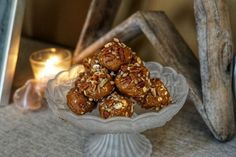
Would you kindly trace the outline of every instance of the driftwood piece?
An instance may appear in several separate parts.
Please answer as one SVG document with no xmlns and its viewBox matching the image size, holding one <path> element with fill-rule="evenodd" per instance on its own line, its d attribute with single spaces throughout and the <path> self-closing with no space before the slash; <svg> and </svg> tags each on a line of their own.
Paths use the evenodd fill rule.
<svg viewBox="0 0 236 157">
<path fill-rule="evenodd" d="M 209 113 L 214 115 L 214 110 L 206 110 L 206 102 L 203 98 L 207 95 L 206 91 L 202 91 L 201 87 L 201 83 L 199 62 L 193 54 L 191 50 L 165 14 L 163 12 L 151 11 L 147 11 L 145 12 L 138 12 L 133 15 L 125 21 L 116 27 L 85 49 L 77 56 L 74 58 L 76 62 L 78 62 L 85 57 L 89 56 L 102 46 L 109 41 L 114 37 L 120 38 L 123 41 L 131 40 L 143 32 L 145 35 L 156 50 L 162 61 L 162 64 L 166 65 L 171 66 L 181 73 L 185 76 L 190 87 L 189 98 L 192 100 L 203 119 L 214 135 L 217 139 L 222 141 L 226 140 L 231 137 L 233 129 L 230 124 L 228 127 L 227 119 L 225 122 L 225 117 L 229 116 L 228 118 L 232 120 L 232 123 L 234 123 L 233 118 L 232 111 L 224 111 L 225 116 L 218 112 L 221 116 L 215 115 L 218 122 L 222 122 L 222 125 L 218 123 L 212 123 L 213 119 L 209 119 Z M 208 100 L 208 103 L 217 101 L 215 100 Z M 231 87 L 229 84 L 228 88 L 230 91 Z M 229 98 L 228 102 L 233 100 Z M 225 91 L 217 91 L 220 93 Z M 220 68 L 221 64 L 218 65 Z M 214 77 L 218 77 L 213 75 L 212 75 Z"/>
<path fill-rule="evenodd" d="M 74 56 L 77 56 L 80 52 L 82 50 L 106 33 L 110 30 L 117 11 L 118 11 L 119 5 L 120 7 L 121 0 L 92 0 L 84 25 L 77 44 L 75 49 Z"/>
<path fill-rule="evenodd" d="M 202 84 L 203 100 L 204 108 L 209 127 L 214 135 L 218 140 L 226 140 L 231 138 L 234 133 L 235 126 L 233 104 L 232 84 L 229 69 L 229 65 L 232 60 L 233 56 L 233 47 L 228 9 L 225 0 L 195 0 L 194 6 L 197 29 L 199 52 L 201 75 Z"/>
</svg>

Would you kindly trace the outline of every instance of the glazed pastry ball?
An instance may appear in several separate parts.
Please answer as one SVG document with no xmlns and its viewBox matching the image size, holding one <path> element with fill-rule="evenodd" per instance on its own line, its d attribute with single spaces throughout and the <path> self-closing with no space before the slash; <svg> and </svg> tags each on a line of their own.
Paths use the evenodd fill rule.
<svg viewBox="0 0 236 157">
<path fill-rule="evenodd" d="M 151 80 L 151 84 L 152 84 L 150 89 L 147 94 L 144 98 L 137 98 L 137 99 L 141 104 L 142 107 L 146 109 L 150 109 L 150 108 L 154 109 L 159 110 L 164 107 L 170 104 L 171 102 L 171 98 L 169 93 L 167 89 L 164 85 L 162 81 L 160 79 L 156 78 L 152 79 Z"/>
<path fill-rule="evenodd" d="M 91 112 L 95 107 L 96 109 L 96 104 L 95 106 L 94 102 L 90 101 L 81 93 L 79 91 L 77 88 L 73 88 L 68 92 L 67 97 L 67 104 L 71 111 L 78 115 L 82 115 L 88 112 Z"/>
<path fill-rule="evenodd" d="M 94 100 L 96 101 L 103 98 L 104 97 L 108 96 L 114 89 L 114 81 L 112 81 L 112 77 L 107 73 L 103 72 L 86 72 L 82 74 L 81 74 L 75 83 L 76 87 L 80 90 L 79 91 L 83 92 L 83 94 L 92 100 Z"/>
<path fill-rule="evenodd" d="M 94 56 L 83 59 L 82 63 L 84 66 L 86 70 L 87 71 L 91 72 L 104 73 L 108 73 L 108 70 L 104 67 L 100 65 L 102 64 L 99 64 L 99 59 L 98 61 L 97 55 L 94 55 Z"/>
<path fill-rule="evenodd" d="M 88 69 L 86 70 L 90 70 L 90 67 L 91 69 L 94 64 L 99 64 L 99 60 L 97 58 L 97 53 L 95 53 L 95 54 L 89 57 L 87 57 L 82 60 L 82 64 Z"/>
<path fill-rule="evenodd" d="M 109 70 L 115 71 L 119 70 L 120 66 L 124 64 L 126 64 L 130 62 L 132 58 L 133 57 L 131 48 L 127 47 L 124 43 L 121 43 L 118 39 L 114 38 L 114 40 L 106 44 L 101 50 L 98 54 L 99 63 L 103 66 L 107 68 Z"/>
<path fill-rule="evenodd" d="M 120 92 L 128 96 L 135 97 L 144 97 L 149 89 L 150 85 L 150 81 L 149 76 L 150 75 L 149 71 L 146 67 L 141 65 L 137 63 L 134 64 L 122 65 L 115 79 L 115 83 Z"/>
<path fill-rule="evenodd" d="M 114 93 L 107 97 L 108 98 L 103 99 L 101 103 L 99 104 L 99 108 L 100 116 L 105 119 L 118 116 L 131 117 L 133 114 L 133 105 L 131 101 L 127 98 L 118 94 L 115 91 Z"/>
</svg>

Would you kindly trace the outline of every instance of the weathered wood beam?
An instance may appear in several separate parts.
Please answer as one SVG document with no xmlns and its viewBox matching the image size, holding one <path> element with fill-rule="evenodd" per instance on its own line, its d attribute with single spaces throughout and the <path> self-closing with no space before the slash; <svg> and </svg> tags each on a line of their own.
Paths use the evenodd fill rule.
<svg viewBox="0 0 236 157">
<path fill-rule="evenodd" d="M 229 65 L 233 57 L 233 45 L 232 41 L 230 23 L 227 5 L 224 0 L 195 0 L 194 2 L 195 18 L 197 26 L 198 44 L 199 49 L 200 67 L 201 73 L 202 87 L 204 110 L 206 114 L 206 119 L 208 126 L 211 130 L 214 135 L 218 140 L 223 141 L 230 139 L 233 135 L 235 130 L 235 126 L 233 104 L 232 85 L 231 78 L 229 70 Z"/>
<path fill-rule="evenodd" d="M 74 56 L 76 56 L 84 49 L 92 43 L 110 30 L 114 19 L 120 5 L 121 1 L 122 0 L 92 0 L 84 25 L 77 44 L 75 49 Z"/>
</svg>

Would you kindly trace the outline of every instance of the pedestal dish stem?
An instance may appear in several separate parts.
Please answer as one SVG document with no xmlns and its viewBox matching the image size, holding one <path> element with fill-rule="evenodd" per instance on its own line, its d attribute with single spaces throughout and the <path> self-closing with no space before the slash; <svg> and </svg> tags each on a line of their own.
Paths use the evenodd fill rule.
<svg viewBox="0 0 236 157">
<path fill-rule="evenodd" d="M 140 157 L 150 157 L 152 150 L 152 146 L 150 142 L 145 136 L 138 133 L 131 134 L 129 133 L 126 133 L 122 134 L 96 134 L 90 137 L 89 138 L 85 143 L 84 156 L 89 157 Z"/>
</svg>

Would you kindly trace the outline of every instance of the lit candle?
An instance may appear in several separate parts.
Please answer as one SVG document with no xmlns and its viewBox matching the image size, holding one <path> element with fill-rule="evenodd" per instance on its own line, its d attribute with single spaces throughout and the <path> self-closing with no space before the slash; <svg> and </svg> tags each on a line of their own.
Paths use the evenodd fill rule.
<svg viewBox="0 0 236 157">
<path fill-rule="evenodd" d="M 18 108 L 24 111 L 29 110 L 36 110 L 42 107 L 42 100 L 44 93 L 45 88 L 47 84 L 48 80 L 54 78 L 56 74 L 60 72 L 68 69 L 71 65 L 71 55 L 70 51 L 64 49 L 54 48 L 49 48 L 51 49 L 46 49 L 38 51 L 32 53 L 30 57 L 30 61 L 35 78 L 36 79 L 31 79 L 26 82 L 25 85 L 20 88 L 16 90 L 13 97 L 14 103 Z"/>
<path fill-rule="evenodd" d="M 30 56 L 30 60 L 34 75 L 36 80 L 38 80 L 41 84 L 41 85 L 45 86 L 48 80 L 54 78 L 56 74 L 62 71 L 66 70 L 70 67 L 71 63 L 71 54 L 68 50 L 56 48 L 52 48 L 50 49 L 46 49 L 35 52 Z"/>
</svg>

